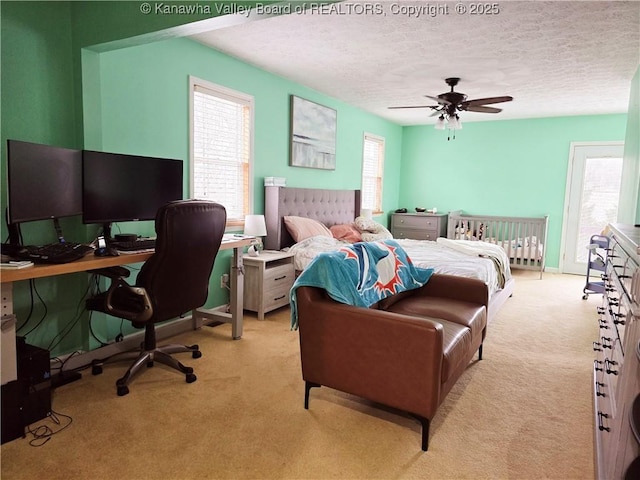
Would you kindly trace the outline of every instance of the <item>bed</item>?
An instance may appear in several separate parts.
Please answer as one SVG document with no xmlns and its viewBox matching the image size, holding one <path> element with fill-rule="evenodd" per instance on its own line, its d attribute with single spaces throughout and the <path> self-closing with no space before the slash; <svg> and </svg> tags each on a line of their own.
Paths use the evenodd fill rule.
<svg viewBox="0 0 640 480">
<path fill-rule="evenodd" d="M 319 252 L 334 250 L 340 247 L 340 242 L 329 237 L 308 239 L 296 244 L 285 226 L 284 217 L 293 216 L 315 219 L 328 227 L 352 223 L 360 214 L 360 190 L 344 190 L 297 188 L 272 186 L 265 186 L 265 219 L 267 227 L 267 234 L 264 244 L 267 250 L 289 250 L 295 253 L 296 270 L 302 270 Z M 489 287 L 491 296 L 488 315 L 492 319 L 513 291 L 514 282 L 510 272 L 509 260 L 503 252 L 504 260 L 501 268 L 496 268 L 496 261 L 469 251 L 461 251 L 473 244 L 482 247 L 481 242 L 458 241 L 460 248 L 454 249 L 446 244 L 447 238 L 436 242 L 432 241 L 403 239 L 398 241 L 417 267 L 432 268 L 437 272 L 482 279 Z M 496 245 L 487 244 L 483 246 L 489 251 L 501 251 Z"/>
<path fill-rule="evenodd" d="M 466 215 L 459 211 L 449 213 L 447 232 L 447 238 L 457 240 L 462 239 L 492 243 L 503 248 L 509 258 L 511 268 L 540 271 L 540 279 L 545 267 L 545 247 L 547 240 L 548 216 L 532 217 L 487 216 L 475 215 Z"/>
</svg>

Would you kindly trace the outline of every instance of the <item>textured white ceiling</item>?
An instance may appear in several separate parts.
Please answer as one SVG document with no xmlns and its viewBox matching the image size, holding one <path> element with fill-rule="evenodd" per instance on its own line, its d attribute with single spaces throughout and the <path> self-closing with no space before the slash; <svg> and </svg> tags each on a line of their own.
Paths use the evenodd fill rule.
<svg viewBox="0 0 640 480">
<path fill-rule="evenodd" d="M 386 1 L 380 2 L 341 2 L 329 7 L 294 13 L 313 2 L 288 4 L 293 13 L 265 18 L 252 11 L 248 22 L 195 35 L 191 38 L 244 61 L 402 125 L 426 124 L 435 122 L 430 109 L 388 110 L 389 106 L 434 104 L 423 95 L 436 95 L 450 90 L 443 80 L 448 77 L 461 77 L 456 90 L 467 94 L 469 99 L 508 95 L 515 97 L 513 102 L 493 105 L 504 109 L 498 114 L 462 112 L 463 121 L 616 113 L 627 111 L 631 81 L 640 61 L 640 1 L 554 1 L 503 1 L 485 4 L 443 1 L 426 2 Z M 471 15 L 473 5 L 497 5 L 497 13 Z M 466 7 L 467 13 L 457 13 L 460 3 Z M 362 13 L 369 8 L 373 13 Z"/>
</svg>

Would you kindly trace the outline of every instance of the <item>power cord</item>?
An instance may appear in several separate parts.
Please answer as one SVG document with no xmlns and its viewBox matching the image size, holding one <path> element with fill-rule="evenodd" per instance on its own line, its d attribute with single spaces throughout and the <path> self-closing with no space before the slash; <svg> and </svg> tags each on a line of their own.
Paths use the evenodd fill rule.
<svg viewBox="0 0 640 480">
<path fill-rule="evenodd" d="M 39 425 L 32 430 L 30 426 L 26 429 L 33 437 L 29 442 L 30 445 L 34 447 L 40 447 L 44 445 L 56 434 L 61 432 L 71 425 L 73 419 L 69 416 L 52 410 L 48 413 L 47 417 L 60 428 L 53 430 L 49 425 Z M 69 421 L 65 424 L 63 426 L 60 417 Z"/>
</svg>

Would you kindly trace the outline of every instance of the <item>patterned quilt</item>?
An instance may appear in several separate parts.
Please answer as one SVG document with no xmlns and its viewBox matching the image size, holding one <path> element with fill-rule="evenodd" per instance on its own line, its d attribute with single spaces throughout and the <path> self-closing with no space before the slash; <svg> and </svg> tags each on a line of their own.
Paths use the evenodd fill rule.
<svg viewBox="0 0 640 480">
<path fill-rule="evenodd" d="M 292 329 L 298 329 L 297 316 L 296 289 L 302 286 L 309 286 L 323 288 L 331 298 L 339 302 L 355 306 L 368 307 L 387 297 L 406 290 L 417 288 L 425 284 L 433 273 L 433 269 L 426 269 L 415 267 L 402 247 L 394 239 L 374 242 L 362 242 L 346 245 L 335 251 L 318 254 L 297 279 L 290 292 L 291 313 L 292 317 L 291 322 Z"/>
</svg>

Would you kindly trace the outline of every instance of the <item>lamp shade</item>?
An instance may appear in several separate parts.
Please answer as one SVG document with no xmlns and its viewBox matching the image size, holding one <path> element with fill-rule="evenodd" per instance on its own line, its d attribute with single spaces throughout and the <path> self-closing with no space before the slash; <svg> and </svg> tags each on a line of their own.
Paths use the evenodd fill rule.
<svg viewBox="0 0 640 480">
<path fill-rule="evenodd" d="M 244 234 L 248 236 L 254 236 L 259 237 L 266 236 L 267 234 L 265 219 L 264 215 L 246 215 L 245 218 Z"/>
</svg>

